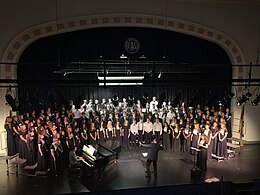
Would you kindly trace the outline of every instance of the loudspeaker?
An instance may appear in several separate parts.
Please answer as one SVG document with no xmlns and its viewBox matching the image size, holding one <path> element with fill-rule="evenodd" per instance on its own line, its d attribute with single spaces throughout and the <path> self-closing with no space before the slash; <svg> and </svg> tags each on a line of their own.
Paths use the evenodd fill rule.
<svg viewBox="0 0 260 195">
<path fill-rule="evenodd" d="M 192 170 L 191 168 L 191 182 L 194 183 L 201 182 L 202 178 L 202 173 L 201 169 L 197 168 L 193 168 Z"/>
</svg>

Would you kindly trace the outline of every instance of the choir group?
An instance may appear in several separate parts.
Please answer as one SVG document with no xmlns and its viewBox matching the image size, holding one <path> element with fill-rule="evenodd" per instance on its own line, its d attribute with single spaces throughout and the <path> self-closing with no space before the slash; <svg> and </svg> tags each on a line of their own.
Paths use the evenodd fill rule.
<svg viewBox="0 0 260 195">
<path fill-rule="evenodd" d="M 227 150 L 227 137 L 231 135 L 231 115 L 229 109 L 221 105 L 202 108 L 199 104 L 195 107 L 187 107 L 185 103 L 175 107 L 170 103 L 158 102 L 154 96 L 151 101 L 144 103 L 140 101 L 135 102 L 131 99 L 127 101 L 124 97 L 120 103 L 118 97 L 110 99 L 107 103 L 105 97 L 100 104 L 98 100 L 83 100 L 83 104 L 75 105 L 71 101 L 69 109 L 64 106 L 58 111 L 53 112 L 51 108 L 41 109 L 38 113 L 35 111 L 16 116 L 8 116 L 6 119 L 5 128 L 7 132 L 8 154 L 10 156 L 19 153 L 19 158 L 26 159 L 26 164 L 30 166 L 37 164 L 37 171 L 46 171 L 50 168 L 55 175 L 59 174 L 69 163 L 69 155 L 70 151 L 75 151 L 79 154 L 84 144 L 90 144 L 103 143 L 109 140 L 118 140 L 124 149 L 132 149 L 139 147 L 139 143 L 150 143 L 153 136 L 163 146 L 164 150 L 175 152 L 182 152 L 188 155 L 196 155 L 198 151 L 190 148 L 197 148 L 199 152 L 198 155 L 198 166 L 202 169 L 206 169 L 206 160 L 212 158 L 219 160 L 223 160 L 228 157 Z"/>
</svg>

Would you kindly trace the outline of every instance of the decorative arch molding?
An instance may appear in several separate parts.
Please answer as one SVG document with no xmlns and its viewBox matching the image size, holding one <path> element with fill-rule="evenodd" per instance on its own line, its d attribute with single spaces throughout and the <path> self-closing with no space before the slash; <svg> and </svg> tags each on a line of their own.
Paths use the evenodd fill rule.
<svg viewBox="0 0 260 195">
<path fill-rule="evenodd" d="M 106 15 L 84 16 L 69 18 L 42 24 L 29 28 L 20 33 L 15 37 L 12 40 L 8 45 L 2 57 L 2 62 L 17 63 L 20 56 L 27 46 L 33 42 L 41 38 L 63 33 L 86 29 L 102 27 L 147 27 L 161 29 L 183 33 L 204 39 L 215 43 L 222 47 L 227 53 L 231 60 L 232 64 L 246 64 L 246 60 L 241 48 L 234 39 L 225 33 L 207 26 L 179 19 L 171 18 L 165 18 L 160 16 L 150 15 L 137 15 L 129 14 L 127 15 Z M 5 73 L 4 77 L 8 79 L 12 78 L 16 78 L 16 71 L 15 66 L 9 65 L 4 65 Z M 233 77 L 241 77 L 243 74 L 243 68 L 242 67 L 237 70 L 233 70 Z"/>
</svg>

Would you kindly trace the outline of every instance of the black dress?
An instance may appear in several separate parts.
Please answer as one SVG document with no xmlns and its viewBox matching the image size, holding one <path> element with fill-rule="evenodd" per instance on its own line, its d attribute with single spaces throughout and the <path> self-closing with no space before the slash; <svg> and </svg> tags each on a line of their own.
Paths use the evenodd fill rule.
<svg viewBox="0 0 260 195">
<path fill-rule="evenodd" d="M 211 128 L 212 136 L 211 145 L 212 157 L 216 157 L 217 153 L 217 146 L 218 140 L 218 136 L 216 136 L 213 140 L 213 138 L 218 132 L 218 127 L 216 128 Z"/>
<path fill-rule="evenodd" d="M 61 145 L 53 146 L 55 145 L 51 144 L 50 149 L 54 154 L 56 160 L 55 162 L 52 156 L 51 157 L 50 167 L 51 169 L 51 173 L 56 176 L 59 175 L 63 174 L 62 173 L 61 170 L 62 172 L 62 162 L 63 164 L 62 160 L 63 158 L 62 156 L 63 152 L 62 147 Z"/>
<path fill-rule="evenodd" d="M 128 135 L 129 131 L 129 127 L 124 125 L 123 128 L 124 133 L 123 140 L 123 144 L 122 142 L 123 148 L 124 148 L 128 149 L 129 147 L 129 140 Z"/>
<path fill-rule="evenodd" d="M 95 119 L 94 123 L 96 131 L 99 131 L 101 127 L 101 122 L 96 120 Z"/>
<path fill-rule="evenodd" d="M 68 144 L 69 142 L 69 148 L 72 148 L 76 146 L 75 144 L 75 140 L 73 132 L 72 134 L 71 132 L 68 136 L 68 141 L 69 139 Z"/>
<path fill-rule="evenodd" d="M 92 135 L 92 136 L 90 136 L 90 142 L 91 145 L 95 145 L 96 144 L 96 140 L 94 139 L 92 137 L 93 136 L 95 139 L 96 135 L 96 130 L 94 129 L 90 131 L 90 135 L 91 135 Z"/>
<path fill-rule="evenodd" d="M 81 145 L 82 147 L 87 144 L 87 140 L 85 139 L 81 136 Z M 85 137 L 87 137 L 87 129 L 83 129 L 81 132 L 81 134 Z"/>
<path fill-rule="evenodd" d="M 197 157 L 197 167 L 201 169 L 202 170 L 206 170 L 207 168 L 207 148 L 205 148 L 201 146 L 199 148 L 200 150 Z M 206 145 L 206 143 L 203 144 Z"/>
<path fill-rule="evenodd" d="M 17 152 L 16 153 L 16 148 L 14 138 L 15 134 L 12 129 L 10 125 L 6 124 L 5 123 L 5 128 L 7 132 L 7 144 L 8 152 L 8 156 L 12 156 L 16 154 Z"/>
<path fill-rule="evenodd" d="M 50 150 L 52 152 L 53 152 L 56 159 L 56 161 L 54 161 L 54 159 L 51 155 L 50 160 L 50 167 L 52 175 L 56 175 L 57 176 L 58 169 L 57 165 L 58 155 L 57 147 L 52 144 L 51 143 Z"/>
<path fill-rule="evenodd" d="M 63 155 L 62 153 L 63 161 L 62 159 L 63 165 L 63 167 L 66 167 L 68 165 L 69 161 L 69 149 L 67 143 L 66 143 L 68 139 L 67 132 L 64 132 L 64 134 L 62 133 L 60 133 L 60 139 L 61 145 L 63 149 Z"/>
<path fill-rule="evenodd" d="M 170 134 L 169 136 L 170 132 L 171 131 L 167 128 L 169 127 L 164 127 L 163 130 L 163 146 L 165 150 L 169 150 L 170 148 Z"/>
<path fill-rule="evenodd" d="M 192 136 L 191 145 L 191 147 L 196 148 L 198 148 L 198 145 L 199 133 L 194 132 L 196 133 L 193 132 L 191 136 Z M 196 151 L 192 149 L 191 148 L 190 153 L 193 155 L 197 155 L 197 151 Z"/>
<path fill-rule="evenodd" d="M 98 133 L 99 133 L 99 138 L 98 142 L 101 144 L 104 143 L 105 139 L 105 133 L 104 135 L 105 130 L 104 129 L 100 129 Z"/>
<path fill-rule="evenodd" d="M 15 133 L 14 138 L 15 145 L 16 153 L 19 152 L 20 139 L 19 134 Z M 19 132 L 17 127 L 17 123 L 13 122 L 11 126 L 13 132 L 13 128 L 14 128 L 18 131 L 16 132 Z"/>
<path fill-rule="evenodd" d="M 42 157 L 40 153 L 38 149 L 37 164 L 37 171 L 40 171 L 45 172 L 46 170 L 45 158 L 46 152 L 46 145 L 44 141 L 38 140 L 38 147 L 40 147 L 43 155 L 42 154 Z"/>
<path fill-rule="evenodd" d="M 232 137 L 231 120 L 231 116 L 232 117 L 231 113 L 227 114 L 226 114 L 225 118 L 226 116 L 225 120 L 226 118 L 226 125 L 228 133 L 227 137 L 230 138 Z"/>
<path fill-rule="evenodd" d="M 227 148 L 227 140 L 226 138 L 222 141 L 218 140 L 217 151 L 217 158 L 220 159 L 224 159 L 228 157 Z M 228 133 L 226 129 L 224 130 L 220 130 L 219 135 L 221 140 L 222 139 L 223 139 L 225 135 L 229 134 Z"/>
<path fill-rule="evenodd" d="M 27 140 L 28 156 L 27 161 L 27 165 L 31 166 L 35 164 L 36 162 L 36 155 L 35 142 L 34 137 L 30 137 L 32 138 L 28 138 Z"/>
<path fill-rule="evenodd" d="M 80 139 L 81 135 L 80 137 L 80 132 L 78 131 L 74 133 L 75 146 L 77 147 L 77 152 L 76 150 L 77 153 L 81 151 L 81 144 Z"/>
<path fill-rule="evenodd" d="M 120 127 L 116 127 L 116 140 L 120 142 L 121 137 L 120 136 Z"/>
<path fill-rule="evenodd" d="M 191 146 L 190 135 L 186 140 L 184 136 L 183 143 L 183 152 L 185 153 L 189 153 L 190 151 L 190 144 Z M 188 136 L 190 134 L 190 130 L 188 129 L 184 129 L 183 132 L 185 136 Z"/>
<path fill-rule="evenodd" d="M 212 144 L 208 145 L 207 154 L 207 159 L 211 159 L 212 157 L 212 145 L 210 145 Z M 203 132 L 204 136 L 206 136 L 209 141 L 211 136 L 212 138 L 212 133 L 210 129 L 208 132 L 205 130 L 204 129 L 204 134 Z"/>
<path fill-rule="evenodd" d="M 174 152 L 178 151 L 177 152 L 180 151 L 180 136 L 178 139 L 177 137 L 179 134 L 180 130 L 179 129 L 177 133 L 174 129 L 173 134 L 174 134 L 173 141 L 173 147 L 172 145 L 173 151 L 176 151 Z"/>
<path fill-rule="evenodd" d="M 23 159 L 27 159 L 28 157 L 28 151 L 26 142 L 24 142 L 20 137 L 19 144 L 19 158 Z M 20 136 L 22 136 L 25 140 L 26 138 L 26 132 L 24 132 L 20 131 Z"/>
</svg>

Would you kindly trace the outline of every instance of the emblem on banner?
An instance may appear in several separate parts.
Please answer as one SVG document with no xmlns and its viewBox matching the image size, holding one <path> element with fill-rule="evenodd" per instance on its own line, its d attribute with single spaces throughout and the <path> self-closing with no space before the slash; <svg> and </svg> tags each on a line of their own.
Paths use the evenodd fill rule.
<svg viewBox="0 0 260 195">
<path fill-rule="evenodd" d="M 140 44 L 138 40 L 135 38 L 128 38 L 125 42 L 125 49 L 128 53 L 133 54 L 138 52 L 140 48 Z"/>
</svg>

